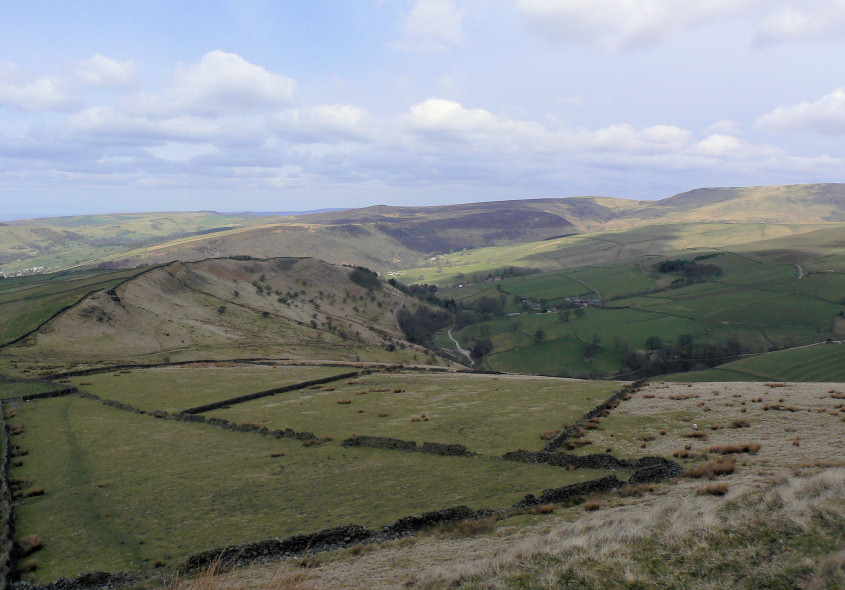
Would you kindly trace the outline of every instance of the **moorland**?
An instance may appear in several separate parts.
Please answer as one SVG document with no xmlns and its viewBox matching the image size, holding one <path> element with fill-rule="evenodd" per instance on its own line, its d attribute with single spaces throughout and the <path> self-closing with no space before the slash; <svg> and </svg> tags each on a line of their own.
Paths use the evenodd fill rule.
<svg viewBox="0 0 845 590">
<path fill-rule="evenodd" d="M 2 557 L 4 584 L 62 587 L 434 587 L 837 587 L 845 581 L 845 343 L 845 184 L 695 190 L 652 202 L 590 196 L 415 208 L 382 206 L 302 215 L 187 213 L 112 215 L 25 220 L 0 224 L 0 336 L 0 397 L 3 406 Z"/>
</svg>

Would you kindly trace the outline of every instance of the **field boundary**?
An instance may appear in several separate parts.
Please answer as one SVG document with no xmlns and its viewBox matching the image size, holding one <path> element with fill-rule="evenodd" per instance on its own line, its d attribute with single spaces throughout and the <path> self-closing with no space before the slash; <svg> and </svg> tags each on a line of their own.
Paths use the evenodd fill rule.
<svg viewBox="0 0 845 590">
<path fill-rule="evenodd" d="M 278 394 L 313 386 L 356 377 L 363 375 L 370 374 L 370 371 L 365 370 L 343 373 L 338 375 L 321 378 L 257 392 L 223 400 L 191 408 L 181 411 L 182 414 L 197 414 L 266 397 Z"/>
<path fill-rule="evenodd" d="M 613 410 L 625 396 L 633 394 L 649 382 L 645 379 L 641 379 L 623 387 L 604 402 L 598 405 L 573 423 L 565 427 L 561 433 L 551 440 L 544 449 L 544 451 L 550 453 L 562 447 L 568 439 L 582 427 L 587 422 L 591 419 L 600 416 L 601 412 Z"/>
<path fill-rule="evenodd" d="M 387 450 L 396 450 L 408 452 L 419 452 L 443 456 L 455 456 L 468 457 L 477 456 L 478 453 L 468 451 L 466 445 L 431 442 L 424 442 L 419 447 L 415 441 L 399 439 L 388 437 L 361 435 L 355 435 L 341 442 L 342 447 L 366 447 Z"/>
</svg>

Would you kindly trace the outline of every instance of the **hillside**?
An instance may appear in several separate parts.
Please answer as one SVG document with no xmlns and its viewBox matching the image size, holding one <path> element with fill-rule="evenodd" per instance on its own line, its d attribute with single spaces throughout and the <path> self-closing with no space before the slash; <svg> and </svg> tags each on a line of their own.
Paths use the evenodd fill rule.
<svg viewBox="0 0 845 590">
<path fill-rule="evenodd" d="M 92 264 L 113 268 L 240 255 L 260 257 L 291 256 L 312 256 L 337 264 L 359 264 L 385 272 L 421 266 L 424 261 L 438 255 L 488 247 L 505 247 L 587 233 L 625 231 L 630 229 L 707 223 L 805 226 L 845 222 L 845 184 L 820 184 L 763 187 L 698 189 L 656 201 L 638 201 L 608 197 L 576 197 L 502 201 L 426 207 L 375 206 L 358 209 L 288 216 L 203 213 L 109 215 L 27 220 L 0 224 L 0 271 L 13 272 L 32 267 L 63 268 Z M 786 234 L 758 236 L 761 240 Z"/>
<path fill-rule="evenodd" d="M 409 359 L 421 349 L 405 345 L 393 315 L 405 302 L 405 296 L 385 283 L 374 291 L 350 280 L 352 270 L 313 259 L 283 258 L 267 260 L 212 259 L 194 263 L 177 262 L 150 269 L 110 290 L 96 290 L 42 326 L 35 334 L 2 351 L 15 362 L 68 364 L 137 360 L 166 362 L 196 358 L 230 358 L 258 357 L 348 360 L 390 360 Z"/>
</svg>

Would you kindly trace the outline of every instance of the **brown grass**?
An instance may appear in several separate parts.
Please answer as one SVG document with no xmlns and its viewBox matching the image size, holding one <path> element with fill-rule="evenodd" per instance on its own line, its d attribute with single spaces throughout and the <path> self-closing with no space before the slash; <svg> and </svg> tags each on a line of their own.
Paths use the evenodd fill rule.
<svg viewBox="0 0 845 590">
<path fill-rule="evenodd" d="M 696 439 L 706 441 L 708 437 L 707 433 L 699 431 L 694 431 L 682 434 L 683 437 Z"/>
<path fill-rule="evenodd" d="M 550 440 L 558 436 L 562 432 L 559 428 L 555 430 L 549 430 L 545 431 L 540 434 L 540 440 Z"/>
<path fill-rule="evenodd" d="M 337 404 L 344 405 L 348 405 L 352 403 L 352 400 L 348 399 L 341 399 L 337 401 Z"/>
<path fill-rule="evenodd" d="M 584 505 L 584 509 L 587 511 L 594 511 L 599 509 L 601 505 L 600 501 L 594 500 L 588 500 Z"/>
<path fill-rule="evenodd" d="M 34 534 L 30 534 L 18 539 L 16 543 L 16 549 L 19 556 L 24 557 L 33 553 L 39 550 L 43 547 L 43 543 L 41 537 Z"/>
</svg>

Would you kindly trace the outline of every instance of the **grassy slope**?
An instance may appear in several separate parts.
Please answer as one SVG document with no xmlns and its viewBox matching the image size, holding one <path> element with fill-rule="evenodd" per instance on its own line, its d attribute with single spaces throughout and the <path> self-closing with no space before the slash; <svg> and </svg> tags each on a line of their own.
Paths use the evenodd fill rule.
<svg viewBox="0 0 845 590">
<path fill-rule="evenodd" d="M 14 441 L 30 449 L 23 465 L 11 473 L 47 490 L 45 495 L 22 500 L 16 511 L 17 535 L 38 534 L 45 540 L 35 578 L 42 583 L 92 567 L 114 571 L 148 569 L 159 558 L 172 565 L 186 554 L 209 547 L 309 531 L 344 523 L 379 526 L 402 516 L 464 503 L 477 507 L 512 505 L 526 493 L 597 476 L 589 469 L 570 472 L 553 467 L 513 463 L 490 458 L 464 458 L 364 449 L 344 449 L 335 444 L 304 448 L 300 442 L 227 431 L 209 426 L 172 422 L 125 412 L 74 397 L 39 402 L 20 409 L 14 422 L 24 423 L 25 431 Z"/>
<path fill-rule="evenodd" d="M 845 382 L 845 345 L 832 343 L 790 350 L 773 352 L 728 363 L 713 369 L 667 376 L 665 380 L 698 382 L 713 381 L 769 381 L 824 382 L 832 381 Z"/>
<path fill-rule="evenodd" d="M 442 270 L 432 263 L 428 266 L 404 271 L 398 276 L 406 283 L 434 283 L 439 285 L 472 282 L 471 276 L 485 277 L 490 273 L 508 266 L 519 266 L 547 270 L 576 268 L 584 266 L 605 264 L 688 249 L 722 247 L 733 249 L 738 245 L 797 235 L 820 230 L 832 232 L 841 231 L 845 225 L 829 226 L 809 224 L 737 224 L 699 223 L 664 224 L 611 231 L 600 231 L 557 239 L 507 246 L 484 248 L 446 255 Z"/>
</svg>

